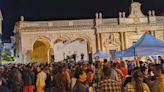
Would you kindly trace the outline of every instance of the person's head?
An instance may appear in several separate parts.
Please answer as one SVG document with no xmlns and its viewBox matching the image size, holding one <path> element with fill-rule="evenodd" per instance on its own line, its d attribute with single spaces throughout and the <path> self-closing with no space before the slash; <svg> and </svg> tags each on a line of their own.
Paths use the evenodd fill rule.
<svg viewBox="0 0 164 92">
<path fill-rule="evenodd" d="M 0 73 L 3 73 L 4 71 L 4 66 L 0 66 Z"/>
<path fill-rule="evenodd" d="M 104 76 L 106 77 L 110 77 L 111 73 L 111 68 L 107 66 L 106 65 L 103 69 Z"/>
<path fill-rule="evenodd" d="M 135 70 L 133 73 L 132 78 L 133 76 L 134 80 L 138 81 L 138 80 L 142 81 L 143 80 L 143 76 L 141 71 L 139 70 Z"/>
<path fill-rule="evenodd" d="M 82 69 L 76 69 L 75 72 L 75 77 L 82 82 L 86 81 L 87 76 L 85 71 Z"/>
<path fill-rule="evenodd" d="M 113 63 L 113 68 L 117 68 L 117 63 Z"/>
<path fill-rule="evenodd" d="M 107 62 L 107 59 L 104 59 L 104 64 L 108 63 Z"/>
<path fill-rule="evenodd" d="M 41 71 L 44 71 L 45 67 L 43 64 L 41 65 L 40 66 Z"/>
<path fill-rule="evenodd" d="M 161 60 L 163 58 L 160 56 L 158 56 L 158 59 Z"/>
<path fill-rule="evenodd" d="M 144 75 L 148 75 L 148 68 L 146 67 L 141 67 L 141 71 Z"/>
<path fill-rule="evenodd" d="M 94 73 L 92 69 L 87 69 L 86 71 L 87 79 L 88 81 L 92 81 L 94 77 Z"/>
<path fill-rule="evenodd" d="M 51 72 L 50 67 L 45 67 L 44 70 L 45 73 L 50 74 L 50 70 Z"/>
<path fill-rule="evenodd" d="M 160 77 L 162 74 L 162 65 L 158 64 L 154 64 L 156 65 L 153 65 L 153 69 L 152 69 L 154 74 L 156 77 Z"/>
<path fill-rule="evenodd" d="M 126 68 L 126 62 L 122 61 L 121 63 L 121 67 Z"/>
<path fill-rule="evenodd" d="M 38 67 L 36 68 L 37 72 L 40 72 L 42 70 L 40 69 L 42 68 Z"/>
<path fill-rule="evenodd" d="M 137 70 L 134 70 L 132 77 L 134 82 L 135 80 L 135 84 L 136 92 L 144 92 L 143 85 L 143 77 L 142 73 L 138 68 Z"/>
<path fill-rule="evenodd" d="M 64 70 L 63 66 L 59 65 L 58 68 L 58 73 L 63 73 L 64 71 Z"/>
</svg>

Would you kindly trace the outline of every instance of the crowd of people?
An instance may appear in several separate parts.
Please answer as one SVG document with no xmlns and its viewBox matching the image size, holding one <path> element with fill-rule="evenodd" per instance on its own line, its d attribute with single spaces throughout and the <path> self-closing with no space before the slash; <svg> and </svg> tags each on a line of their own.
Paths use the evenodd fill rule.
<svg viewBox="0 0 164 92">
<path fill-rule="evenodd" d="M 9 64 L 1 65 L 0 68 L 0 92 L 164 92 L 164 60 L 160 57 L 159 56 L 160 63 L 156 64 L 152 62 L 144 62 L 140 61 L 138 66 L 133 63 L 136 61 L 131 61 L 127 60 L 118 62 L 111 61 L 107 61 L 107 58 L 102 61 L 97 60 L 94 62 L 91 61 L 87 62 L 72 62 L 74 61 L 66 62 L 54 62 L 42 64 L 38 63 L 18 64 Z"/>
</svg>

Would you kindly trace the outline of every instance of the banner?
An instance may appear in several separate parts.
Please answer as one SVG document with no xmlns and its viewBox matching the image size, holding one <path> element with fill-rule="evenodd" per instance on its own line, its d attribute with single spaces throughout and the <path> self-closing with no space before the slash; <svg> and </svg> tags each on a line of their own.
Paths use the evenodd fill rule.
<svg viewBox="0 0 164 92">
<path fill-rule="evenodd" d="M 69 42 L 63 43 L 62 41 L 54 44 L 54 58 L 55 62 L 62 61 L 65 59 L 70 58 L 74 55 L 72 54 L 75 54 L 76 60 L 76 61 L 80 61 L 83 56 L 83 60 L 88 61 L 88 55 L 87 46 L 87 42 L 83 41 L 78 41 L 78 40 L 73 42 Z"/>
</svg>

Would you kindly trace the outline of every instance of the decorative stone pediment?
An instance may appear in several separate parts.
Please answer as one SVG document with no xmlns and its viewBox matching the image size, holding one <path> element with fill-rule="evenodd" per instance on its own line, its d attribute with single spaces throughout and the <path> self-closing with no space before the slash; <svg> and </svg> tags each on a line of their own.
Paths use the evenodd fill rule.
<svg viewBox="0 0 164 92">
<path fill-rule="evenodd" d="M 135 2 L 131 4 L 131 11 L 129 16 L 127 17 L 132 18 L 145 17 L 143 13 L 141 11 L 141 4 L 139 2 Z"/>
<path fill-rule="evenodd" d="M 131 5 L 131 9 L 130 14 L 128 17 L 125 16 L 125 12 L 119 12 L 119 24 L 136 24 L 143 23 L 147 23 L 151 20 L 153 19 L 150 19 L 142 13 L 141 8 L 141 4 L 138 2 L 133 2 Z M 153 14 L 154 16 L 154 11 Z"/>
</svg>

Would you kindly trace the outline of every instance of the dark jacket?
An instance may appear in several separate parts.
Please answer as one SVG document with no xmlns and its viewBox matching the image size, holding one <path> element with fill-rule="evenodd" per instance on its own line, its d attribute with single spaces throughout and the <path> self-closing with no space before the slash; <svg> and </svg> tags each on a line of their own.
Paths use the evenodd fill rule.
<svg viewBox="0 0 164 92">
<path fill-rule="evenodd" d="M 7 88 L 3 86 L 0 86 L 0 92 L 9 92 L 11 91 Z"/>
<path fill-rule="evenodd" d="M 11 73 L 10 76 L 13 76 L 9 78 L 10 82 L 8 83 L 10 83 L 10 87 L 14 92 L 20 92 L 20 89 L 21 89 L 23 84 L 22 75 L 20 71 L 16 68 L 14 68 L 9 72 Z M 19 91 L 18 91 L 18 90 L 19 90 Z"/>
<path fill-rule="evenodd" d="M 51 88 L 53 86 L 51 78 L 51 74 L 47 74 L 46 82 L 45 80 L 46 86 L 44 87 L 48 88 Z"/>
<path fill-rule="evenodd" d="M 24 86 L 26 86 L 33 85 L 34 77 L 34 76 L 33 72 L 28 69 L 27 69 L 23 71 L 22 75 Z"/>
<path fill-rule="evenodd" d="M 88 88 L 83 84 L 85 83 L 80 82 L 82 81 L 77 80 L 75 85 L 72 91 L 70 92 L 89 92 Z"/>
</svg>

